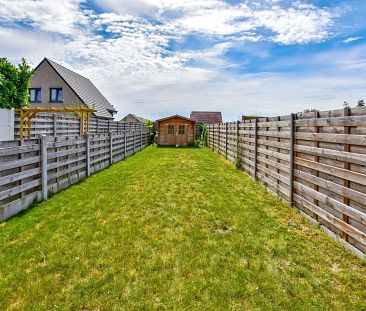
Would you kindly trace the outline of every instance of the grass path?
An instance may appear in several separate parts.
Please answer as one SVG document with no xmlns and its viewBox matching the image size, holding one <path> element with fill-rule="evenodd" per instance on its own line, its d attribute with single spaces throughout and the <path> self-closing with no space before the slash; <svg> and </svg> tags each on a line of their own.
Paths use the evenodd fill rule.
<svg viewBox="0 0 366 311">
<path fill-rule="evenodd" d="M 0 225 L 0 310 L 149 310 L 153 309 L 184 310 L 366 310 L 366 265 L 316 228 L 309 225 L 294 211 L 276 199 L 248 177 L 208 149 L 149 148 L 58 194 L 23 214 Z"/>
</svg>

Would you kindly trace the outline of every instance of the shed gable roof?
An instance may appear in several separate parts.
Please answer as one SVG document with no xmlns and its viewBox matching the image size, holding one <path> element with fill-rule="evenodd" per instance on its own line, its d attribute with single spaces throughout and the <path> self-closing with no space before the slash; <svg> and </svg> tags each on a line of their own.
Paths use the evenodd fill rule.
<svg viewBox="0 0 366 311">
<path fill-rule="evenodd" d="M 156 120 L 156 122 L 159 122 L 167 120 L 174 118 L 178 118 L 186 120 L 191 122 L 195 122 L 196 121 L 189 118 L 181 116 L 176 114 L 177 115 L 174 115 L 167 117 Z"/>
<path fill-rule="evenodd" d="M 107 118 L 114 118 L 112 113 L 117 112 L 116 110 L 101 93 L 94 85 L 90 80 L 76 73 L 53 61 L 49 59 L 45 58 L 41 63 L 46 60 L 50 65 L 59 75 L 70 87 L 85 105 L 86 105 L 90 108 L 97 110 L 94 114 L 98 117 Z"/>
<path fill-rule="evenodd" d="M 200 111 L 192 111 L 190 117 L 198 123 L 204 123 L 208 124 L 217 123 L 222 123 L 222 116 L 221 112 Z"/>
</svg>

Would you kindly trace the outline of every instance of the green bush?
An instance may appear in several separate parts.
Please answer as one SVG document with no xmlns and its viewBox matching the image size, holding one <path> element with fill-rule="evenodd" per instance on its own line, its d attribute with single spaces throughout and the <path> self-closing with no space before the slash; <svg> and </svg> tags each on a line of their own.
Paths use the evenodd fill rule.
<svg viewBox="0 0 366 311">
<path fill-rule="evenodd" d="M 150 139 L 151 144 L 156 144 L 157 140 L 157 135 L 154 126 L 154 122 L 150 120 L 145 120 L 144 123 L 148 130 L 149 131 Z"/>
<path fill-rule="evenodd" d="M 28 101 L 29 93 L 29 82 L 33 72 L 30 67 L 23 58 L 22 61 L 18 66 L 13 65 L 5 58 L 0 58 L 0 108 L 18 108 L 25 107 L 29 105 L 29 99 Z"/>
<path fill-rule="evenodd" d="M 206 146 L 207 146 L 207 125 L 205 123 L 201 123 L 203 124 L 200 124 L 201 134 L 201 145 Z"/>
</svg>

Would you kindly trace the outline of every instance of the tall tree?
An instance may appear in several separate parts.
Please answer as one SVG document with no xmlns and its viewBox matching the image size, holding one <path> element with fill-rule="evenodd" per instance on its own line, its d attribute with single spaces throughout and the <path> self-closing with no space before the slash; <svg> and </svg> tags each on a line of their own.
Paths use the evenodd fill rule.
<svg viewBox="0 0 366 311">
<path fill-rule="evenodd" d="M 24 107 L 29 105 L 29 99 L 28 101 L 29 93 L 29 85 L 31 76 L 33 72 L 28 64 L 27 64 L 25 59 L 23 58 L 21 63 L 17 66 L 13 65 L 5 58 L 0 58 L 0 108 L 19 108 Z"/>
</svg>

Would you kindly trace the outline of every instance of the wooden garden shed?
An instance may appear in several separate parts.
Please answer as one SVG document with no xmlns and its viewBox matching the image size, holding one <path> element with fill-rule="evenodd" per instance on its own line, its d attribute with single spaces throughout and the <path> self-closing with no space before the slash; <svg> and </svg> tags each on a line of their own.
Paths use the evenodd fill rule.
<svg viewBox="0 0 366 311">
<path fill-rule="evenodd" d="M 194 143 L 195 121 L 189 118 L 177 115 L 163 118 L 156 121 L 157 125 L 158 139 L 158 145 L 173 146 L 186 146 Z"/>
</svg>

